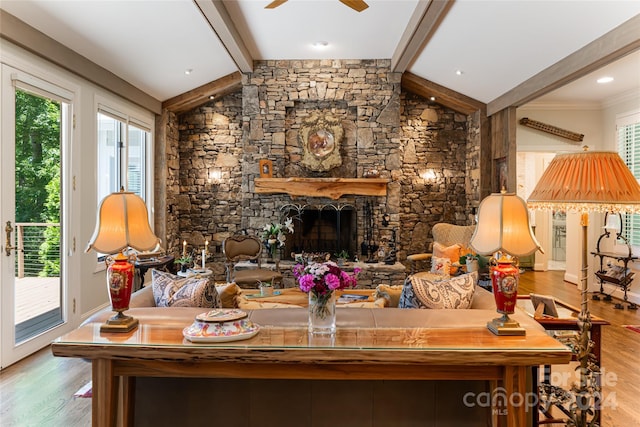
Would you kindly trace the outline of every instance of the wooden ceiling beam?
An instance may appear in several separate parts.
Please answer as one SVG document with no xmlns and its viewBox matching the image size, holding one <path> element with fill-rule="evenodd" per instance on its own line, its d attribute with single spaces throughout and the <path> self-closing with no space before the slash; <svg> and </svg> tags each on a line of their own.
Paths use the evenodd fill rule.
<svg viewBox="0 0 640 427">
<path fill-rule="evenodd" d="M 412 63 L 434 33 L 452 6 L 453 1 L 445 0 L 433 0 L 426 2 L 419 2 L 396 48 L 391 60 L 391 72 L 405 72 L 408 67 Z"/>
<path fill-rule="evenodd" d="M 240 89 L 242 86 L 241 79 L 242 77 L 240 72 L 233 73 L 167 100 L 162 103 L 162 108 L 177 114 L 190 110 L 210 101 L 211 96 L 218 98 Z"/>
<path fill-rule="evenodd" d="M 519 107 L 543 95 L 561 87 L 598 69 L 640 48 L 640 15 L 637 15 L 619 26 L 539 73 L 492 101 L 488 103 L 487 114 L 491 115 L 508 107 Z"/>
<path fill-rule="evenodd" d="M 467 115 L 479 110 L 486 111 L 486 104 L 442 86 L 422 78 L 409 72 L 405 72 L 402 76 L 401 84 L 404 89 L 428 99 L 435 96 L 435 102 L 456 111 Z"/>
<path fill-rule="evenodd" d="M 243 73 L 251 73 L 253 70 L 253 59 L 232 20 L 222 1 L 218 0 L 193 0 L 200 10 L 206 20 L 216 34 L 238 68 Z"/>
</svg>

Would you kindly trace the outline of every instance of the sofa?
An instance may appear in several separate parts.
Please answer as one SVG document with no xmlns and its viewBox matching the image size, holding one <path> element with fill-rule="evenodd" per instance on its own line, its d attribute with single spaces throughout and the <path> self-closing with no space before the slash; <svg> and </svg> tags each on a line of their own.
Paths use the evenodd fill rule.
<svg viewBox="0 0 640 427">
<path fill-rule="evenodd" d="M 277 295 L 265 297 L 259 297 L 259 291 L 255 289 L 242 289 L 234 283 L 223 283 L 216 285 L 222 308 L 239 308 L 247 310 L 266 308 L 283 308 L 306 307 L 308 303 L 308 295 L 296 288 L 289 288 L 277 290 Z M 367 296 L 366 300 L 359 301 L 338 305 L 350 308 L 398 308 L 399 302 L 403 286 L 379 285 L 374 289 L 351 289 L 339 293 Z M 473 297 L 470 308 L 495 310 L 495 301 L 492 293 L 479 286 L 475 286 Z M 133 293 L 130 302 L 130 308 L 151 307 L 156 306 L 151 283 L 149 285 Z"/>
</svg>

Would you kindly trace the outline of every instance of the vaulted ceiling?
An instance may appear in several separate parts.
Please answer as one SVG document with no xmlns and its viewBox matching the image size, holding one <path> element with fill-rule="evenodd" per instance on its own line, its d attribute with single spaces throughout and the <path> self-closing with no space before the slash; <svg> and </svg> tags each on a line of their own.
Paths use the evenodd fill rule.
<svg viewBox="0 0 640 427">
<path fill-rule="evenodd" d="M 420 1 L 416 0 L 365 0 L 369 7 L 359 13 L 337 0 L 290 0 L 273 9 L 265 9 L 271 0 L 143 0 L 110 1 L 104 0 L 67 1 L 59 0 L 1 0 L 1 9 L 134 86 L 155 100 L 175 105 L 191 105 L 233 88 L 242 73 L 251 73 L 254 60 L 302 59 L 391 59 L 393 71 L 405 72 L 407 86 L 416 85 L 438 96 L 459 96 L 464 102 L 486 104 L 493 111 L 543 95 L 554 101 L 596 103 L 626 91 L 640 90 L 640 54 L 628 55 L 640 48 L 640 1 L 594 0 L 587 1 L 495 0 Z M 613 84 L 595 89 L 591 73 L 605 66 L 617 74 Z M 562 92 L 549 91 L 562 86 Z"/>
</svg>

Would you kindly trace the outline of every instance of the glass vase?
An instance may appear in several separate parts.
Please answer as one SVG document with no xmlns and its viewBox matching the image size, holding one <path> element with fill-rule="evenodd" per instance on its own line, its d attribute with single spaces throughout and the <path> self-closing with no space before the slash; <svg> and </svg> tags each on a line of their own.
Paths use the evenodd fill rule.
<svg viewBox="0 0 640 427">
<path fill-rule="evenodd" d="M 308 307 L 309 313 L 308 332 L 312 334 L 334 334 L 336 330 L 336 299 L 334 291 L 323 295 L 317 295 L 312 292 L 309 292 L 309 302 Z"/>
</svg>

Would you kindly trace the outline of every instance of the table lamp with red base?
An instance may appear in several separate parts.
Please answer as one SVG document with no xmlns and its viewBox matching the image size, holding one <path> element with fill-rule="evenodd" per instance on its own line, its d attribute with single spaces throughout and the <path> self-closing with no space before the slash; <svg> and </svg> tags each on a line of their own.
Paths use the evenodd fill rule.
<svg viewBox="0 0 640 427">
<path fill-rule="evenodd" d="M 128 332 L 138 327 L 138 320 L 123 313 L 128 309 L 133 286 L 134 268 L 129 257 L 125 255 L 124 251 L 132 248 L 138 251 L 145 251 L 153 249 L 158 245 L 159 240 L 152 231 L 149 223 L 146 205 L 140 197 L 133 193 L 121 191 L 106 196 L 102 201 L 98 210 L 96 229 L 87 248 L 87 252 L 92 249 L 98 252 L 106 254 L 118 254 L 114 257 L 107 257 L 107 286 L 112 307 L 116 315 L 107 320 L 100 328 L 101 332 Z"/>
<path fill-rule="evenodd" d="M 478 223 L 470 242 L 471 247 L 480 255 L 494 255 L 494 261 L 490 271 L 492 285 L 497 311 L 503 316 L 487 323 L 488 329 L 496 335 L 525 335 L 525 330 L 514 320 L 509 317 L 515 310 L 519 277 L 519 268 L 516 257 L 528 256 L 538 250 L 543 251 L 534 236 L 529 223 L 529 216 L 525 202 L 515 194 L 508 194 L 504 192 L 492 194 L 480 203 L 478 211 Z"/>
</svg>

